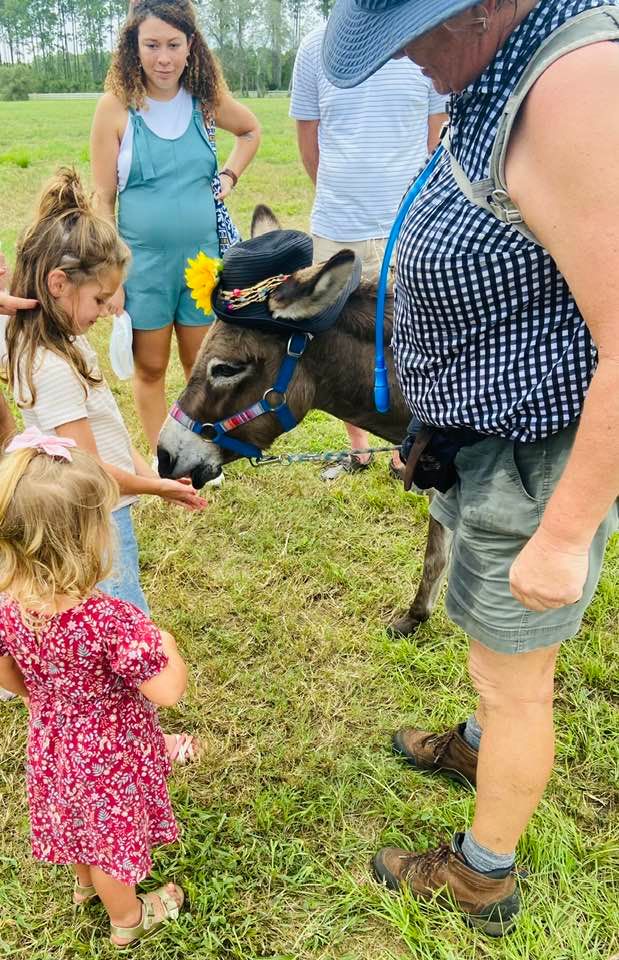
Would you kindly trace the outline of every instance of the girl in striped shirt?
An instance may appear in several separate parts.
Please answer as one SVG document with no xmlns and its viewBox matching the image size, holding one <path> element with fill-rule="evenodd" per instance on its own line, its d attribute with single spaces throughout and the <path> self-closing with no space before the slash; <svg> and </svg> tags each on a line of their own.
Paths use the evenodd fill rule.
<svg viewBox="0 0 619 960">
<path fill-rule="evenodd" d="M 8 319 L 6 330 L 6 375 L 27 428 L 36 427 L 43 433 L 74 439 L 78 446 L 96 457 L 119 486 L 120 496 L 112 514 L 117 533 L 118 553 L 114 575 L 100 585 L 102 590 L 149 613 L 140 582 L 138 552 L 130 511 L 140 495 L 148 494 L 191 510 L 202 510 L 207 504 L 187 480 L 160 479 L 132 445 L 117 404 L 99 369 L 96 354 L 85 335 L 101 316 L 110 313 L 110 300 L 124 280 L 131 254 L 111 223 L 95 214 L 76 171 L 62 167 L 43 191 L 34 221 L 25 231 L 18 244 L 11 293 L 38 301 L 35 308 L 18 310 L 15 316 Z M 191 738 L 169 738 L 169 752 L 191 750 Z"/>
</svg>

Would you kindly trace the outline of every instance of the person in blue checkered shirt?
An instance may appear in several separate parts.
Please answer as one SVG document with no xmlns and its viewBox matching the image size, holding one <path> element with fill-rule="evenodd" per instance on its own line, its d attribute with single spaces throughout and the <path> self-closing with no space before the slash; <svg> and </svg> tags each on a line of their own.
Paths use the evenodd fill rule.
<svg viewBox="0 0 619 960">
<path fill-rule="evenodd" d="M 455 484 L 433 498 L 431 513 L 453 536 L 446 604 L 448 614 L 470 637 L 469 671 L 480 706 L 468 720 L 441 734 L 407 726 L 394 735 L 395 751 L 419 769 L 438 772 L 478 787 L 472 827 L 426 855 L 387 847 L 373 858 L 376 877 L 393 889 L 405 886 L 424 899 L 445 888 L 468 922 L 498 937 L 513 927 L 520 904 L 514 863 L 516 846 L 542 796 L 553 766 L 553 677 L 560 644 L 576 635 L 599 580 L 607 541 L 616 528 L 619 485 L 619 117 L 619 0 L 399 0 L 337 0 L 325 35 L 323 58 L 329 80 L 345 88 L 361 83 L 391 57 L 409 57 L 432 80 L 438 92 L 451 95 L 448 149 L 404 221 L 397 248 L 394 350 L 399 380 L 415 419 L 439 436 L 478 435 L 455 451 Z M 494 179 L 493 148 L 505 112 L 520 107 L 507 149 L 505 166 Z"/>
</svg>

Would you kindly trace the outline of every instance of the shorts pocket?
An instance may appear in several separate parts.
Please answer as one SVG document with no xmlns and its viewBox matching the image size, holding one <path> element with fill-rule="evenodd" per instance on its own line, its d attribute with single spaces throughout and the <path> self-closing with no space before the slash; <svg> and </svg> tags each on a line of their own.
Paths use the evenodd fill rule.
<svg viewBox="0 0 619 960">
<path fill-rule="evenodd" d="M 532 482 L 527 470 L 523 481 L 513 455 L 513 443 L 506 440 L 496 440 L 468 448 L 469 456 L 463 464 L 459 454 L 458 466 L 462 465 L 458 498 L 459 522 L 471 532 L 475 531 L 480 535 L 488 535 L 520 541 L 527 539 L 533 534 L 539 523 L 543 507 L 532 494 L 536 489 L 527 485 Z"/>
<path fill-rule="evenodd" d="M 541 443 L 527 444 L 515 441 L 509 445 L 507 460 L 507 472 L 523 496 L 543 510 L 550 495 L 548 471 L 548 455 L 545 444 Z"/>
</svg>

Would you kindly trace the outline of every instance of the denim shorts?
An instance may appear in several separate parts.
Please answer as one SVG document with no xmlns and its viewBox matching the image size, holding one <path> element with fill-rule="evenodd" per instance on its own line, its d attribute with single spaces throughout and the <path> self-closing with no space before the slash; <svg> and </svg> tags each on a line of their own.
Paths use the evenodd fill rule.
<svg viewBox="0 0 619 960">
<path fill-rule="evenodd" d="M 195 304 L 190 290 L 185 283 L 185 270 L 188 259 L 196 256 L 197 251 L 195 247 L 183 250 L 167 251 L 150 250 L 145 247 L 132 245 L 132 263 L 130 272 L 125 284 L 126 309 L 132 320 L 133 329 L 144 331 L 160 330 L 174 323 L 184 326 L 206 326 L 213 322 L 214 314 L 207 315 Z M 211 256 L 217 256 L 204 246 Z"/>
<path fill-rule="evenodd" d="M 113 512 L 112 516 L 116 527 L 117 537 L 117 552 L 112 575 L 106 580 L 98 584 L 99 590 L 116 598 L 130 602 L 149 616 L 149 608 L 140 583 L 138 547 L 133 527 L 130 504 Z"/>
<path fill-rule="evenodd" d="M 601 572 L 607 540 L 617 528 L 618 515 L 616 502 L 599 528 L 590 547 L 588 576 L 581 599 L 577 603 L 540 613 L 526 609 L 510 593 L 509 574 L 512 563 L 539 526 L 546 505 L 561 476 L 574 441 L 577 423 L 536 443 L 519 443 L 500 438 L 490 438 L 460 451 L 456 459 L 458 482 L 448 493 L 435 495 L 430 508 L 432 516 L 454 533 L 446 603 L 447 613 L 468 635 L 498 653 L 517 654 L 557 644 L 574 636 L 579 630 L 584 613 L 595 593 Z"/>
</svg>

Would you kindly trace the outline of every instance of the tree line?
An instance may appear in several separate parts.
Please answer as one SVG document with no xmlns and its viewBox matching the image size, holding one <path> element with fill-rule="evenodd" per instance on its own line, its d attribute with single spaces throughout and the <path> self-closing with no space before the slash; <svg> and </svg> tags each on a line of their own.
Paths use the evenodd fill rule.
<svg viewBox="0 0 619 960">
<path fill-rule="evenodd" d="M 0 0 L 0 99 L 24 99 L 32 92 L 88 92 L 102 89 L 116 35 L 126 15 L 128 0 Z M 262 95 L 271 90 L 285 90 L 289 86 L 295 53 L 302 34 L 327 15 L 334 0 L 197 0 L 201 23 L 210 45 L 220 58 L 229 87 L 242 95 L 252 91 Z"/>
</svg>

